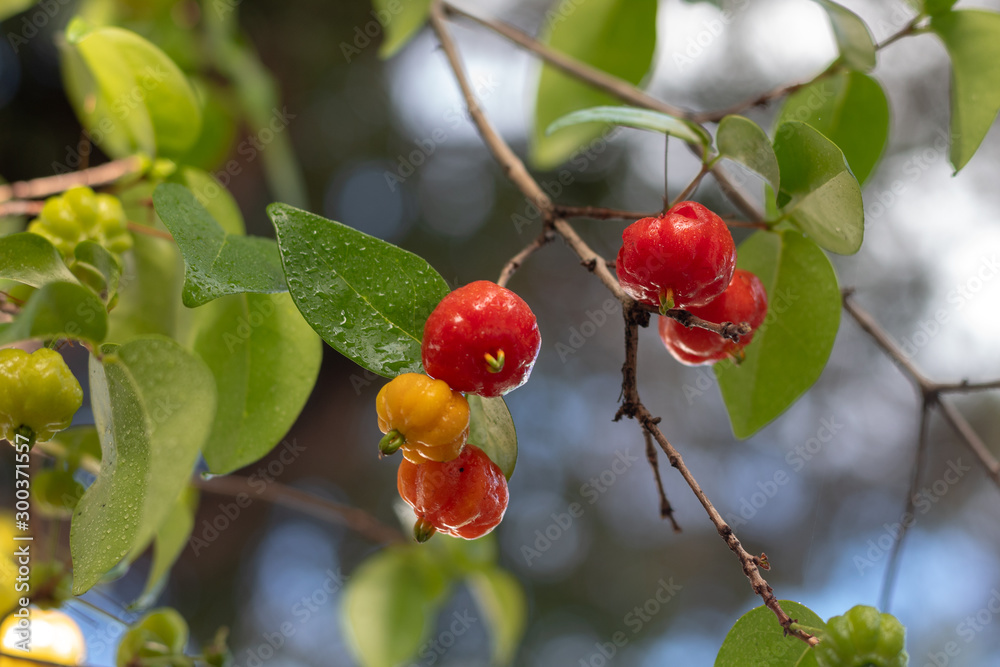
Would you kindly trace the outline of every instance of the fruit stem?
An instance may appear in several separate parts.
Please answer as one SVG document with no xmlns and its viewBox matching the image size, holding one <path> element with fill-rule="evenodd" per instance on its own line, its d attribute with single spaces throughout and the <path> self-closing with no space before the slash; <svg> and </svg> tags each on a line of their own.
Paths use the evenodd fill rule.
<svg viewBox="0 0 1000 667">
<path fill-rule="evenodd" d="M 379 442 L 379 458 L 392 454 L 399 450 L 402 445 L 406 442 L 404 435 L 394 428 L 385 434 Z"/>
<path fill-rule="evenodd" d="M 493 373 L 498 373 L 502 371 L 505 363 L 505 354 L 503 349 L 499 349 L 495 357 L 489 353 L 485 353 L 485 359 L 488 365 L 488 372 Z"/>
<path fill-rule="evenodd" d="M 30 426 L 23 424 L 15 430 L 15 442 L 10 444 L 18 445 L 27 444 L 29 450 L 33 448 L 36 443 L 37 436 L 34 430 Z"/>
<path fill-rule="evenodd" d="M 673 309 L 675 306 L 674 293 L 672 289 L 668 288 L 659 295 L 660 303 L 660 314 L 665 315 L 667 311 Z"/>
<path fill-rule="evenodd" d="M 414 526 L 414 534 L 415 540 L 419 543 L 427 542 L 435 533 L 437 529 L 425 519 L 422 518 L 417 520 Z"/>
</svg>

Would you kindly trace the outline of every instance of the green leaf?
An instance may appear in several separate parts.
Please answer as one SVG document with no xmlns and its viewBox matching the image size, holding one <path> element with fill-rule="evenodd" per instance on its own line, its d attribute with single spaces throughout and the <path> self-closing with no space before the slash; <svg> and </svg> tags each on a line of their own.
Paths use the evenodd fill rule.
<svg viewBox="0 0 1000 667">
<path fill-rule="evenodd" d="M 154 603 L 166 582 L 169 572 L 187 544 L 194 526 L 195 514 L 198 505 L 199 495 L 196 488 L 188 486 L 182 492 L 154 536 L 154 552 L 152 565 L 142 594 L 132 607 L 144 608 Z"/>
<path fill-rule="evenodd" d="M 69 468 L 74 470 L 79 467 L 83 457 L 88 456 L 99 462 L 102 455 L 100 441 L 95 427 L 91 425 L 72 427 L 56 434 L 53 441 L 64 447 L 64 451 L 59 454 L 59 458 L 66 461 Z"/>
<path fill-rule="evenodd" d="M 212 375 L 203 363 L 174 341 L 160 337 L 138 339 L 121 346 L 109 345 L 102 347 L 103 360 L 90 356 L 91 401 L 102 448 L 102 470 L 80 502 L 72 520 L 70 540 L 74 574 L 74 595 L 87 591 L 138 545 L 147 543 L 160 527 L 188 482 L 199 452 L 210 433 L 217 396 Z"/>
<path fill-rule="evenodd" d="M 744 614 L 729 631 L 714 663 L 715 667 L 744 667 L 748 665 L 766 665 L 770 667 L 814 667 L 817 663 L 810 646 L 793 636 L 787 636 L 772 611 L 765 606 L 760 606 Z M 825 624 L 820 617 L 803 605 L 792 601 L 779 600 L 782 609 L 800 624 L 823 629 Z"/>
<path fill-rule="evenodd" d="M 923 12 L 926 14 L 931 16 L 949 11 L 956 4 L 957 0 L 923 0 L 922 4 Z"/>
<path fill-rule="evenodd" d="M 345 634 L 353 653 L 363 667 L 394 667 L 413 658 L 432 631 L 434 620 L 448 590 L 447 580 L 440 563 L 428 558 L 426 551 L 412 546 L 387 548 L 365 561 L 349 579 L 344 592 L 342 620 Z"/>
<path fill-rule="evenodd" d="M 413 37 L 427 21 L 430 12 L 431 0 L 372 0 L 373 11 L 384 28 L 385 36 L 379 51 L 379 56 L 384 59 L 392 57 Z M 345 57 L 350 56 L 349 52 L 344 52 Z"/>
<path fill-rule="evenodd" d="M 272 204 L 267 209 L 275 228 L 289 289 L 296 306 L 311 326 L 326 342 L 359 365 L 379 375 L 391 377 L 408 372 L 421 372 L 421 343 L 424 324 L 432 311 L 450 290 L 444 279 L 422 258 L 401 248 L 338 223 L 284 204 Z"/>
<path fill-rule="evenodd" d="M 187 187 L 194 195 L 197 200 L 226 233 L 236 235 L 245 235 L 245 223 L 238 205 L 231 193 L 211 174 L 200 169 L 189 167 L 181 167 L 169 180 Z"/>
<path fill-rule="evenodd" d="M 182 299 L 185 306 L 196 307 L 223 296 L 242 293 L 273 293 L 287 291 L 277 246 L 271 239 L 227 234 L 187 188 L 178 184 L 164 183 L 157 187 L 152 197 L 156 211 L 173 236 L 185 261 L 185 281 Z"/>
<path fill-rule="evenodd" d="M 50 283 L 33 293 L 13 322 L 0 325 L 0 345 L 33 338 L 44 339 L 68 338 L 96 343 L 103 341 L 107 333 L 107 313 L 105 306 L 91 290 L 76 283 L 55 282 Z"/>
<path fill-rule="evenodd" d="M 441 562 L 447 574 L 454 580 L 461 579 L 474 572 L 495 569 L 498 556 L 498 548 L 495 531 L 475 540 L 467 540 L 440 533 L 419 548 L 432 552 L 431 557 Z M 406 517 L 400 519 L 405 531 L 412 528 L 414 515 L 408 506 L 402 509 Z"/>
<path fill-rule="evenodd" d="M 867 72 L 876 66 L 876 50 L 873 38 L 867 26 L 860 17 L 844 7 L 828 0 L 816 0 L 828 13 L 842 60 L 850 68 Z"/>
<path fill-rule="evenodd" d="M 816 129 L 837 145 L 842 151 L 854 175 L 862 185 L 873 170 L 884 150 L 888 140 L 890 116 L 887 98 L 878 82 L 861 72 L 845 71 L 822 79 L 790 95 L 783 107 L 776 125 L 789 121 L 802 121 Z"/>
<path fill-rule="evenodd" d="M 952 61 L 951 106 L 951 143 L 950 160 L 956 173 L 968 163 L 984 139 L 1000 109 L 1000 13 L 977 10 L 960 10 L 933 16 L 930 27 L 944 43 Z"/>
<path fill-rule="evenodd" d="M 35 4 L 36 0 L 0 0 L 0 22 L 23 11 Z"/>
<path fill-rule="evenodd" d="M 79 275 L 82 281 L 94 288 L 104 303 L 110 303 L 116 295 L 120 280 L 121 266 L 117 258 L 98 243 L 93 241 L 82 241 L 74 249 L 75 262 L 72 270 Z M 91 280 L 86 280 L 83 276 L 89 276 Z"/>
<path fill-rule="evenodd" d="M 125 256 L 126 268 L 121 280 L 118 305 L 109 313 L 110 323 L 108 341 L 123 342 L 137 336 L 154 334 L 172 336 L 177 334 L 179 314 L 184 309 L 180 304 L 183 264 L 176 246 L 170 241 L 143 234 L 134 234 L 134 247 L 129 256 Z"/>
<path fill-rule="evenodd" d="M 597 123 L 604 123 L 641 129 L 662 133 L 676 137 L 690 143 L 705 147 L 711 145 L 711 136 L 697 124 L 662 113 L 650 110 L 621 106 L 601 106 L 574 111 L 552 122 L 545 131 L 546 137 L 561 129 L 582 124 Z"/>
<path fill-rule="evenodd" d="M 777 202 L 783 216 L 797 226 L 821 246 L 838 254 L 852 254 L 860 250 L 864 231 L 864 213 L 860 186 L 850 171 L 842 152 L 835 144 L 809 125 L 796 121 L 790 121 L 780 125 L 777 130 L 774 147 L 780 168 L 781 184 Z"/>
<path fill-rule="evenodd" d="M 752 121 L 742 116 L 728 114 L 719 124 L 716 139 L 720 156 L 741 164 L 762 177 L 775 189 L 779 188 L 780 176 L 778 163 L 770 140 L 765 131 Z"/>
<path fill-rule="evenodd" d="M 76 278 L 65 264 L 59 251 L 45 238 L 34 233 L 22 232 L 0 238 L 0 279 L 8 279 L 39 288 L 54 282 L 77 282 Z"/>
<path fill-rule="evenodd" d="M 841 307 L 840 293 L 835 273 L 826 255 L 810 240 L 793 229 L 778 233 L 759 231 L 742 243 L 738 250 L 738 267 L 752 272 L 760 278 L 768 293 L 768 311 L 765 321 L 745 350 L 746 359 L 738 367 L 729 361 L 719 362 L 714 368 L 736 437 L 747 438 L 775 419 L 813 385 L 826 365 L 839 327 Z"/>
<path fill-rule="evenodd" d="M 517 437 L 513 420 L 503 398 L 501 397 L 485 398 L 469 393 L 467 397 L 470 409 L 470 430 L 468 442 L 479 447 L 501 470 L 509 481 L 515 467 L 517 458 Z"/>
<path fill-rule="evenodd" d="M 77 18 L 68 25 L 65 39 L 60 42 L 64 85 L 79 119 L 93 141 L 112 157 L 119 158 L 140 152 L 153 156 L 172 158 L 182 156 L 200 135 L 201 111 L 192 87 L 177 65 L 160 49 L 136 33 L 116 27 L 90 28 Z"/>
<path fill-rule="evenodd" d="M 657 0 L 562 0 L 548 14 L 553 17 L 543 32 L 542 40 L 554 49 L 633 84 L 638 84 L 648 72 L 653 61 L 656 38 Z M 543 65 L 538 87 L 535 115 L 535 129 L 531 150 L 532 160 L 539 168 L 548 169 L 558 166 L 584 145 L 602 134 L 604 127 L 588 125 L 564 129 L 548 137 L 544 132 L 555 120 L 577 110 L 618 103 L 616 98 L 548 65 Z"/>
<path fill-rule="evenodd" d="M 519 581 L 511 574 L 499 568 L 493 568 L 471 574 L 467 581 L 470 589 L 489 626 L 492 637 L 492 661 L 494 665 L 512 665 L 525 630 L 527 619 L 527 603 L 523 589 Z"/>
<path fill-rule="evenodd" d="M 199 137 L 185 155 L 177 161 L 192 168 L 208 170 L 231 177 L 235 175 L 229 168 L 232 163 L 227 162 L 235 146 L 238 134 L 239 111 L 235 95 L 228 84 L 191 74 L 187 67 L 180 65 L 189 72 L 189 78 L 201 103 L 202 123 Z M 226 162 L 226 170 L 218 169 Z M 191 37 L 201 37 L 192 32 Z"/>
<path fill-rule="evenodd" d="M 289 430 L 300 413 L 316 382 L 322 357 L 321 341 L 304 320 L 287 294 L 269 295 L 251 295 L 227 296 L 194 311 L 193 349 L 205 361 L 215 378 L 219 396 L 217 413 L 212 431 L 203 452 L 211 472 L 218 474 L 229 473 L 257 460 L 269 452 Z"/>
</svg>

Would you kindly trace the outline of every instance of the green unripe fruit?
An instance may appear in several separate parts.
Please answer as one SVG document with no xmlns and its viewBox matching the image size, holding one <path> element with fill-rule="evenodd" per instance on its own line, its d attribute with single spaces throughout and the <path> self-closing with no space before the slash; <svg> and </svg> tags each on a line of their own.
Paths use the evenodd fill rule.
<svg viewBox="0 0 1000 667">
<path fill-rule="evenodd" d="M 117 667 L 127 667 L 147 661 L 151 664 L 174 667 L 190 667 L 194 662 L 183 654 L 189 635 L 189 629 L 184 619 L 176 610 L 169 608 L 153 609 L 127 632 L 119 646 L 116 659 Z"/>
<path fill-rule="evenodd" d="M 908 663 L 908 655 L 905 650 L 905 628 L 894 616 L 880 612 L 872 606 L 857 605 L 843 615 L 832 617 L 828 622 L 820 644 L 814 648 L 819 667 L 905 667 Z"/>
<path fill-rule="evenodd" d="M 19 349 L 0 349 L 0 435 L 15 445 L 18 441 L 17 435 L 27 436 L 35 442 L 43 442 L 51 439 L 55 433 L 68 427 L 82 403 L 83 393 L 81 387 L 59 353 L 43 347 L 32 354 Z"/>
<path fill-rule="evenodd" d="M 42 236 L 51 242 L 67 260 L 71 258 L 78 243 L 85 240 L 91 240 L 99 243 L 112 253 L 119 254 L 132 247 L 132 238 L 127 228 L 127 223 L 123 207 L 117 198 L 104 193 L 96 194 L 89 187 L 79 186 L 68 190 L 60 196 L 52 197 L 47 200 L 39 216 L 29 224 L 28 231 Z"/>
</svg>

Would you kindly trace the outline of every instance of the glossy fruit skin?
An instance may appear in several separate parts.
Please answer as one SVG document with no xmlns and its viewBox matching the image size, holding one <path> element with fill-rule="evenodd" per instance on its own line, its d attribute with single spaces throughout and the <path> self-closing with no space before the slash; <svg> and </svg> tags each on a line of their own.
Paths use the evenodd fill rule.
<svg viewBox="0 0 1000 667">
<path fill-rule="evenodd" d="M 541 338 L 536 319 L 529 306 L 512 291 L 488 281 L 476 281 L 453 291 L 440 302 L 426 322 L 422 346 L 422 358 L 425 370 L 431 376 L 445 381 L 456 390 L 488 397 L 500 396 L 522 385 L 527 381 L 540 349 Z M 486 355 L 496 358 L 501 349 L 503 354 L 503 367 L 498 371 L 492 369 Z"/>
<path fill-rule="evenodd" d="M 171 608 L 160 608 L 151 610 L 129 629 L 118 646 L 116 661 L 116 667 L 127 667 L 139 663 L 144 659 L 157 659 L 155 664 L 173 667 L 194 667 L 194 663 L 184 652 L 189 636 L 189 629 L 187 623 L 177 611 Z"/>
<path fill-rule="evenodd" d="M 641 219 L 623 230 L 623 246 L 618 253 L 616 268 L 618 277 L 623 289 L 636 300 L 656 308 L 688 308 L 705 305 L 724 291 L 732 279 L 736 261 L 736 247 L 730 232 L 720 217 L 699 203 L 687 201 L 677 204 L 661 216 Z"/>
<path fill-rule="evenodd" d="M 454 390 L 445 382 L 421 374 L 407 373 L 397 377 L 381 388 L 376 399 L 376 407 L 380 431 L 387 434 L 395 430 L 404 439 L 401 447 L 404 457 L 414 463 L 429 461 L 448 461 L 457 457 L 465 446 L 469 432 L 470 412 L 468 402 L 462 394 Z"/>
<path fill-rule="evenodd" d="M 30 354 L 23 350 L 7 348 L 0 350 L 0 435 L 16 445 L 18 428 L 27 427 L 33 431 L 36 442 L 43 442 L 51 439 L 53 435 L 69 426 L 75 413 L 81 407 L 83 396 L 82 388 L 59 353 L 47 348 L 42 348 Z"/>
<path fill-rule="evenodd" d="M 905 628 L 893 615 L 879 612 L 872 606 L 857 605 L 841 616 L 833 616 L 827 623 L 826 631 L 821 638 L 821 642 L 814 649 L 819 667 L 905 667 L 908 663 L 908 655 L 905 649 Z"/>
<path fill-rule="evenodd" d="M 39 216 L 29 224 L 27 231 L 40 235 L 50 241 L 66 259 L 72 258 L 77 244 L 85 240 L 96 241 L 111 253 L 119 254 L 131 248 L 134 242 L 127 228 L 127 222 L 123 207 L 117 198 L 108 194 L 96 194 L 87 186 L 77 186 L 58 196 L 47 199 Z"/>
<path fill-rule="evenodd" d="M 767 294 L 762 282 L 753 273 L 743 270 L 736 270 L 732 280 L 725 292 L 705 306 L 689 308 L 689 312 L 709 322 L 718 323 L 730 322 L 737 323 L 747 322 L 751 327 L 751 332 L 741 338 L 739 343 L 735 343 L 707 330 L 692 327 L 688 328 L 668 317 L 660 317 L 658 325 L 660 337 L 666 347 L 677 360 L 687 365 L 696 365 L 716 362 L 726 358 L 741 358 L 743 349 L 752 341 L 754 334 L 764 321 L 767 313 Z"/>
<path fill-rule="evenodd" d="M 407 460 L 401 462 L 398 473 L 397 484 L 400 495 L 413 509 L 418 519 L 418 530 L 422 520 L 444 534 L 471 540 L 487 535 L 501 522 L 509 500 L 507 481 L 499 468 L 479 447 L 469 444 L 458 458 L 444 463 L 425 463 L 417 466 Z"/>
<path fill-rule="evenodd" d="M 84 636 L 76 622 L 66 614 L 57 610 L 45 610 L 30 607 L 31 639 L 31 653 L 24 653 L 25 657 L 60 665 L 71 666 L 81 665 L 85 658 L 86 649 Z M 9 615 L 0 626 L 4 654 L 18 654 L 16 644 L 20 639 L 16 633 L 19 619 L 13 615 Z M 31 660 L 25 660 L 0 655 L 0 667 L 37 667 L 38 663 Z"/>
</svg>

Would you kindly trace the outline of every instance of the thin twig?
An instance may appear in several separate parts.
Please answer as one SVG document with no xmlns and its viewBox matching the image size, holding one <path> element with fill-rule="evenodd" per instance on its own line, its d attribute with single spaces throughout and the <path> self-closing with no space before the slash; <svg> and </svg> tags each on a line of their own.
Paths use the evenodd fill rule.
<svg viewBox="0 0 1000 667">
<path fill-rule="evenodd" d="M 739 343 L 741 337 L 749 334 L 751 330 L 749 323 L 743 322 L 738 324 L 733 322 L 713 323 L 703 319 L 683 309 L 669 309 L 661 315 L 673 319 L 687 328 L 698 328 L 713 332 L 735 343 Z M 637 307 L 654 313 L 658 311 L 650 306 L 643 304 L 637 304 Z"/>
<path fill-rule="evenodd" d="M 767 230 L 771 227 L 765 222 L 754 222 L 723 217 L 723 221 L 730 227 L 740 228 L 761 229 Z"/>
<path fill-rule="evenodd" d="M 679 203 L 686 200 L 697 188 L 705 176 L 710 172 L 710 168 L 707 164 L 703 164 L 699 172 L 696 176 L 681 193 L 679 193 L 675 199 L 668 204 L 667 208 L 668 210 L 673 208 Z"/>
<path fill-rule="evenodd" d="M 771 589 L 760 575 L 758 565 L 760 559 L 746 552 L 685 465 L 678 452 L 672 447 L 658 427 L 659 418 L 653 417 L 639 401 L 634 381 L 638 338 L 637 330 L 639 323 L 649 324 L 649 312 L 635 305 L 611 273 L 606 261 L 585 243 L 567 221 L 556 217 L 551 223 L 553 228 L 575 252 L 583 265 L 596 274 L 622 304 L 626 319 L 626 369 L 630 368 L 633 381 L 630 392 L 625 394 L 625 405 L 631 409 L 623 413 L 637 418 L 665 452 L 673 467 L 677 468 L 707 511 L 713 523 L 730 548 L 739 558 L 753 589 L 773 612 L 787 632 L 811 644 L 818 644 L 818 639 L 799 629 L 791 627 L 794 622 L 782 609 Z M 469 106 L 470 116 L 487 146 L 516 186 L 530 199 L 541 199 L 548 204 L 548 199 L 517 157 L 496 131 L 481 111 L 470 86 L 453 40 L 444 19 L 443 0 L 432 0 L 430 12 L 430 22 Z M 553 215 L 551 204 L 538 207 L 547 213 L 547 218 Z"/>
<path fill-rule="evenodd" d="M 514 274 L 523 264 L 526 259 L 545 245 L 554 240 L 555 236 L 551 229 L 546 228 L 541 234 L 507 262 L 503 268 L 497 283 L 500 287 L 506 287 L 509 281 Z"/>
<path fill-rule="evenodd" d="M 98 186 L 109 184 L 131 174 L 135 174 L 145 168 L 146 160 L 137 156 L 133 156 L 110 162 L 83 170 L 4 185 L 0 185 L 0 203 L 15 199 L 38 199 L 57 194 L 77 185 Z"/>
<path fill-rule="evenodd" d="M 172 241 L 175 240 L 169 232 L 163 231 L 150 226 L 139 223 L 128 221 L 127 224 L 127 228 L 132 232 Z"/>
<path fill-rule="evenodd" d="M 555 204 L 553 210 L 558 217 L 567 218 L 588 218 L 600 220 L 637 220 L 649 217 L 657 217 L 661 212 L 640 212 L 589 206 L 567 206 Z"/>
<path fill-rule="evenodd" d="M 44 206 L 44 202 L 29 200 L 11 200 L 13 201 L 0 202 L 0 217 L 24 215 L 31 216 L 37 216 L 41 211 Z"/>
<path fill-rule="evenodd" d="M 913 381 L 922 394 L 934 391 L 934 383 L 924 376 L 908 357 L 867 311 L 856 304 L 853 295 L 853 290 L 845 289 L 843 293 L 843 307 L 854 318 L 864 331 L 870 335 L 884 352 L 898 364 Z"/>
<path fill-rule="evenodd" d="M 843 69 L 843 64 L 840 59 L 836 59 L 827 69 L 808 81 L 780 86 L 749 100 L 745 100 L 728 108 L 720 110 L 692 113 L 689 120 L 700 123 L 711 122 L 717 122 L 728 115 L 740 113 L 752 108 L 765 105 L 772 101 L 784 97 L 818 81 L 837 73 Z M 908 23 L 905 27 L 882 42 L 876 45 L 876 50 L 881 50 L 902 38 L 915 33 L 916 25 L 924 18 L 918 16 Z"/>
<path fill-rule="evenodd" d="M 986 469 L 988 475 L 999 488 L 1000 486 L 1000 464 L 983 441 L 963 415 L 949 402 L 942 398 L 938 398 L 938 403 L 942 414 L 946 420 L 964 440 Z"/>
<path fill-rule="evenodd" d="M 876 45 L 876 50 L 880 50 L 894 43 L 904 37 L 918 33 L 918 25 L 922 22 L 925 17 L 919 14 L 910 21 L 899 31 Z"/>
<path fill-rule="evenodd" d="M 616 416 L 616 421 L 624 416 L 636 419 L 653 437 L 667 456 L 670 463 L 683 477 L 707 513 L 716 530 L 740 561 L 744 573 L 756 594 L 761 597 L 763 602 L 775 615 L 786 632 L 811 645 L 819 644 L 818 638 L 792 625 L 796 622 L 782 608 L 772 589 L 760 573 L 763 559 L 746 551 L 731 528 L 711 502 L 683 460 L 680 454 L 667 439 L 658 426 L 661 418 L 652 415 L 642 402 L 638 390 L 637 376 L 638 360 L 638 328 L 647 316 L 644 311 L 634 309 L 625 312 L 625 340 L 626 350 L 622 385 L 623 401 Z"/>
<path fill-rule="evenodd" d="M 661 518 L 669 519 L 675 533 L 679 533 L 683 531 L 674 516 L 674 511 L 670 502 L 666 495 L 663 485 L 660 473 L 658 457 L 652 437 L 648 430 L 643 429 L 643 434 L 645 442 L 646 456 L 654 476 L 655 483 L 658 491 L 660 502 L 660 514 Z"/>
<path fill-rule="evenodd" d="M 227 475 L 207 480 L 195 474 L 191 479 L 191 484 L 206 492 L 219 495 L 234 496 L 253 493 L 255 497 L 270 503 L 283 506 L 323 520 L 344 525 L 377 543 L 396 543 L 408 541 L 406 537 L 399 531 L 385 525 L 364 510 L 332 501 L 275 481 L 268 483 L 262 490 L 252 485 L 246 477 Z M 67 450 L 58 440 L 36 444 L 32 451 L 55 458 L 65 458 L 68 454 Z M 101 462 L 86 454 L 80 458 L 80 467 L 96 477 L 101 473 Z"/>
<path fill-rule="evenodd" d="M 855 303 L 852 290 L 846 288 L 843 292 L 843 304 L 845 309 L 857 322 L 865 332 L 869 334 L 878 345 L 904 372 L 916 385 L 924 400 L 935 399 L 944 417 L 960 436 L 985 469 L 991 480 L 1000 488 L 1000 463 L 969 423 L 956 408 L 940 397 L 942 386 L 954 389 L 955 385 L 938 385 L 922 374 L 891 338 L 888 333 L 883 330 L 869 313 Z"/>
<path fill-rule="evenodd" d="M 940 393 L 969 393 L 981 391 L 1000 389 L 1000 380 L 987 382 L 971 383 L 966 380 L 958 383 L 950 384 L 940 384 L 936 387 Z"/>
<path fill-rule="evenodd" d="M 539 56 L 542 60 L 569 75 L 586 81 L 592 85 L 607 92 L 624 101 L 635 106 L 652 109 L 680 118 L 688 118 L 691 112 L 669 104 L 653 97 L 637 88 L 630 83 L 577 60 L 551 48 L 520 30 L 500 21 L 482 17 L 445 1 L 441 3 L 444 13 L 469 19 Z"/>
<path fill-rule="evenodd" d="M 402 532 L 383 524 L 370 514 L 359 508 L 335 502 L 273 480 L 263 490 L 255 489 L 256 496 L 273 504 L 286 507 L 320 519 L 342 524 L 375 542 L 384 543 L 402 543 L 408 541 Z M 207 480 L 196 475 L 192 483 L 203 491 L 217 495 L 234 496 L 247 493 L 251 487 L 247 477 L 226 475 Z"/>
<path fill-rule="evenodd" d="M 808 81 L 780 86 L 751 99 L 745 100 L 725 109 L 696 113 L 692 115 L 692 120 L 699 123 L 712 122 L 717 122 L 729 115 L 738 114 L 752 108 L 766 105 L 770 102 L 795 92 L 804 87 L 838 72 L 842 65 L 838 59 L 832 63 L 827 69 Z"/>
<path fill-rule="evenodd" d="M 642 108 L 654 110 L 679 118 L 691 117 L 691 112 L 672 106 L 637 88 L 629 82 L 592 67 L 556 51 L 520 30 L 501 22 L 476 16 L 443 0 L 435 0 L 435 4 L 439 9 L 437 16 L 439 24 L 443 22 L 444 13 L 465 17 L 478 23 L 537 55 L 543 60 L 576 78 L 616 97 L 626 103 Z M 763 213 L 748 194 L 728 176 L 721 164 L 716 163 L 711 170 L 724 193 L 744 215 L 752 219 L 763 219 Z M 701 144 L 688 144 L 691 150 L 702 160 L 704 150 Z M 445 50 L 455 72 L 460 71 L 461 63 L 453 62 L 453 54 Z M 476 121 L 476 115 L 470 106 L 470 113 Z M 466 94 L 466 102 L 470 97 L 474 100 L 474 95 Z M 441 30 L 434 28 L 439 35 Z M 475 108 L 479 109 L 477 102 Z"/>
<path fill-rule="evenodd" d="M 888 613 L 890 608 L 893 589 L 898 571 L 899 561 L 904 540 L 913 521 L 915 506 L 915 500 L 926 463 L 929 445 L 929 428 L 932 400 L 924 400 L 922 404 L 918 437 L 914 463 L 899 531 L 891 550 L 883 581 L 882 591 L 880 597 L 879 609 L 883 612 Z"/>
</svg>

